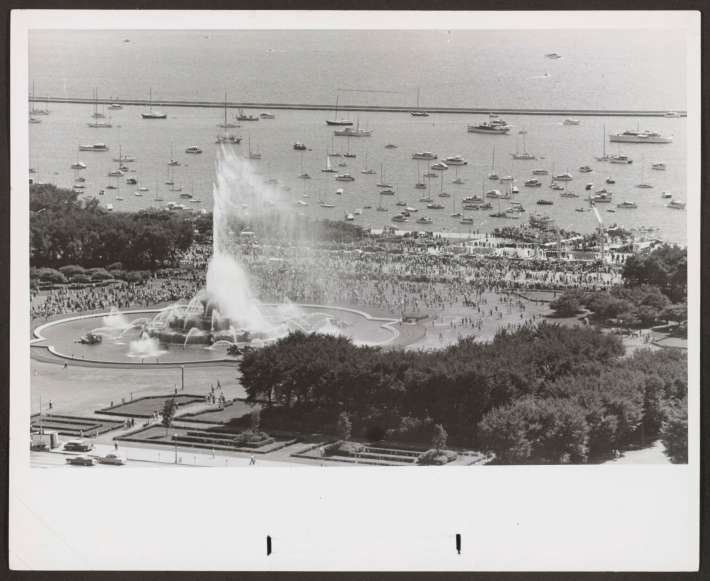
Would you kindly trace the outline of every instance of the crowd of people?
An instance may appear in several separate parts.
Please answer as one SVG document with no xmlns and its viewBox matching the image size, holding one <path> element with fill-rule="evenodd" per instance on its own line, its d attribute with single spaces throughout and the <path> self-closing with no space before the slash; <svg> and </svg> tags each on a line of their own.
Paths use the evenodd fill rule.
<svg viewBox="0 0 710 581">
<path fill-rule="evenodd" d="M 621 283 L 620 269 L 590 263 L 533 259 L 524 260 L 456 252 L 439 241 L 436 246 L 415 246 L 408 241 L 398 245 L 321 245 L 316 247 L 258 244 L 246 244 L 237 248 L 236 258 L 249 274 L 253 294 L 264 302 L 293 302 L 309 304 L 330 304 L 369 308 L 393 315 L 409 312 L 434 312 L 454 308 L 473 308 L 477 314 L 486 314 L 484 298 L 489 293 L 505 294 L 522 290 L 606 289 Z M 190 300 L 205 284 L 207 265 L 212 252 L 212 246 L 195 244 L 180 257 L 180 268 L 156 272 L 148 281 L 107 283 L 103 286 L 88 285 L 78 288 L 59 285 L 47 291 L 32 290 L 31 314 L 33 319 L 46 319 L 56 315 L 101 310 L 139 308 Z"/>
</svg>

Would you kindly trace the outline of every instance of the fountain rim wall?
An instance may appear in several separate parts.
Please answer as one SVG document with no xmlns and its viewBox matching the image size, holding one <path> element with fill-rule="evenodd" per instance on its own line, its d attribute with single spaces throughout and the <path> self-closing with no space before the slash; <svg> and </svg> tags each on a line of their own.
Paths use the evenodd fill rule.
<svg viewBox="0 0 710 581">
<path fill-rule="evenodd" d="M 142 367 L 153 366 L 173 367 L 182 365 L 233 362 L 235 359 L 191 360 L 166 362 L 162 363 L 158 362 L 144 364 L 119 361 L 110 361 L 90 359 L 75 357 L 60 352 L 52 345 L 38 345 L 42 342 L 50 340 L 42 334 L 45 329 L 70 322 L 95 318 L 101 318 L 112 315 L 112 311 L 107 312 L 76 315 L 50 321 L 39 326 L 33 330 L 34 338 L 30 340 L 30 347 L 35 346 L 45 348 L 54 356 L 71 361 L 78 361 L 89 364 L 108 365 L 121 365 Z M 393 326 L 401 320 L 385 317 L 376 317 L 364 311 L 347 307 L 327 305 L 292 303 L 297 307 L 321 309 L 329 309 L 354 313 L 370 321 L 383 321 L 380 327 L 390 332 L 392 336 L 387 340 L 377 344 L 376 346 L 384 346 L 395 340 L 399 335 L 399 331 Z M 119 311 L 122 315 L 151 314 L 156 314 L 172 307 L 165 307 L 157 309 L 143 309 Z M 262 303 L 267 307 L 276 307 L 285 303 Z"/>
</svg>

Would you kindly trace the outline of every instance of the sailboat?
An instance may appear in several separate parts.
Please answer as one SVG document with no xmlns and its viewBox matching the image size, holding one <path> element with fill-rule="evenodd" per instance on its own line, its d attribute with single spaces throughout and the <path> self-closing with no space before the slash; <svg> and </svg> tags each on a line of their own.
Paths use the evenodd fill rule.
<svg viewBox="0 0 710 581">
<path fill-rule="evenodd" d="M 110 119 L 107 121 L 98 121 L 95 119 L 104 119 L 106 115 L 102 112 L 99 112 L 98 107 L 98 94 L 97 89 L 94 89 L 94 111 L 91 117 L 96 120 L 89 123 L 88 122 L 88 126 L 92 128 L 111 128 L 112 126 Z"/>
<path fill-rule="evenodd" d="M 155 202 L 160 202 L 164 201 L 163 197 L 160 195 L 159 190 L 159 183 L 157 179 L 156 178 L 156 183 L 154 199 Z"/>
<path fill-rule="evenodd" d="M 493 180 L 498 180 L 499 178 L 498 174 L 496 173 L 494 168 L 495 164 L 495 145 L 492 150 L 492 154 L 491 171 L 488 175 L 488 179 Z"/>
<path fill-rule="evenodd" d="M 326 155 L 326 164 L 325 168 L 321 170 L 322 172 L 327 173 L 335 173 L 336 171 L 335 169 L 331 167 L 331 164 L 329 155 Z"/>
<path fill-rule="evenodd" d="M 153 88 L 149 89 L 149 95 L 148 110 L 140 114 L 143 119 L 167 119 L 167 114 L 160 112 L 152 110 L 152 89 Z"/>
<path fill-rule="evenodd" d="M 416 110 L 410 112 L 410 115 L 416 117 L 428 117 L 429 113 L 425 111 L 420 110 L 420 104 L 419 100 L 420 96 L 420 90 L 421 89 L 417 88 L 417 101 Z"/>
<path fill-rule="evenodd" d="M 227 112 L 227 95 L 225 92 L 224 115 L 223 122 L 217 126 L 226 129 L 223 133 L 217 136 L 216 141 L 217 144 L 238 144 L 241 142 L 242 138 L 230 133 L 226 131 L 227 128 L 231 128 L 238 127 L 238 125 L 228 121 Z"/>
<path fill-rule="evenodd" d="M 645 171 L 645 159 L 642 158 L 641 169 L 641 181 L 637 186 L 638 188 L 647 189 L 653 188 L 653 185 L 646 183 L 644 179 Z"/>
<path fill-rule="evenodd" d="M 298 177 L 301 179 L 311 179 L 311 176 L 306 172 L 304 172 L 303 165 L 303 152 L 301 149 L 300 162 L 300 169 L 301 173 Z"/>
<path fill-rule="evenodd" d="M 367 167 L 367 153 L 365 153 L 365 158 L 364 167 L 361 171 L 362 174 L 371 175 L 376 174 L 375 170 Z"/>
<path fill-rule="evenodd" d="M 386 212 L 387 210 L 387 208 L 383 206 L 382 199 L 382 194 L 381 191 L 379 195 L 380 199 L 379 204 L 376 209 L 376 211 L 382 212 Z"/>
<path fill-rule="evenodd" d="M 598 156 L 597 155 L 596 160 L 602 162 L 609 161 L 609 158 L 606 152 L 606 140 L 605 125 L 603 125 L 603 136 L 602 143 L 603 147 L 602 152 L 602 156 Z"/>
<path fill-rule="evenodd" d="M 251 149 L 251 143 L 250 134 L 248 137 L 248 150 L 249 148 L 248 158 L 252 160 L 259 160 L 262 158 L 262 154 Z"/>
<path fill-rule="evenodd" d="M 418 160 L 417 163 L 417 181 L 415 184 L 415 189 L 425 189 L 427 188 L 427 184 L 421 181 L 420 168 L 420 164 Z"/>
<path fill-rule="evenodd" d="M 44 109 L 41 109 L 36 106 L 36 101 L 34 100 L 35 94 L 35 84 L 33 80 L 32 87 L 32 91 L 31 95 L 32 101 L 32 105 L 30 111 L 30 116 L 39 115 L 49 115 L 49 110 L 46 104 Z"/>
<path fill-rule="evenodd" d="M 384 181 L 383 172 L 383 164 L 381 164 L 380 181 L 380 182 L 376 184 L 377 187 L 382 188 L 392 188 L 392 186 Z"/>
<path fill-rule="evenodd" d="M 458 165 L 454 165 L 455 171 L 455 177 L 453 181 L 452 179 L 452 183 L 457 185 L 461 185 L 465 183 L 463 179 L 458 176 Z"/>
<path fill-rule="evenodd" d="M 331 144 L 330 151 L 327 156 L 334 157 L 341 157 L 341 153 L 339 153 L 335 152 L 334 147 L 334 136 L 331 136 Z"/>
<path fill-rule="evenodd" d="M 513 159 L 518 160 L 532 160 L 536 159 L 536 156 L 528 152 L 526 148 L 526 134 L 523 134 L 523 152 L 518 152 L 517 147 L 517 138 L 516 141 L 516 152 L 512 154 Z"/>
<path fill-rule="evenodd" d="M 350 145 L 350 136 L 348 136 L 347 141 L 347 151 L 344 155 L 344 157 L 349 158 L 357 158 L 356 154 L 352 153 L 351 154 Z"/>
<path fill-rule="evenodd" d="M 168 166 L 180 166 L 180 162 L 174 159 L 173 145 L 171 142 L 171 154 L 170 159 L 168 163 Z"/>
<path fill-rule="evenodd" d="M 446 198 L 446 197 L 450 197 L 450 194 L 449 194 L 443 190 L 443 173 L 441 174 L 440 183 L 440 190 L 439 197 Z"/>
<path fill-rule="evenodd" d="M 330 126 L 352 126 L 354 121 L 343 119 L 338 119 L 338 112 L 339 96 L 336 96 L 335 114 L 334 119 L 330 120 L 326 120 L 326 124 Z"/>
<path fill-rule="evenodd" d="M 227 94 L 225 91 L 224 112 L 224 118 L 222 123 L 217 124 L 217 127 L 225 129 L 234 128 L 238 128 L 239 126 L 238 124 L 228 121 L 227 114 Z"/>
</svg>

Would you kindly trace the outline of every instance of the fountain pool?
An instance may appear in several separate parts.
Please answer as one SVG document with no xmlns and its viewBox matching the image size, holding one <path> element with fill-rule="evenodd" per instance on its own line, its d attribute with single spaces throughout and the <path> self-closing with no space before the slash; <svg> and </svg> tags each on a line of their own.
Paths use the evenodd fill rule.
<svg viewBox="0 0 710 581">
<path fill-rule="evenodd" d="M 209 344 L 204 340 L 208 332 L 193 325 L 175 341 L 161 339 L 159 334 L 145 331 L 148 323 L 166 317 L 166 309 L 106 313 L 71 317 L 51 322 L 37 328 L 31 345 L 49 348 L 51 352 L 62 357 L 100 363 L 166 364 L 170 365 L 194 362 L 236 361 L 235 357 L 228 355 L 227 350 L 235 337 L 226 338 L 226 328 Z M 375 318 L 364 312 L 340 307 L 312 305 L 273 305 L 265 304 L 260 306 L 266 320 L 283 327 L 285 332 L 298 330 L 348 336 L 358 345 L 385 345 L 397 338 L 398 332 L 394 327 L 395 319 Z M 79 338 L 90 334 L 101 335 L 101 341 L 93 344 L 79 342 Z M 258 347 L 275 339 L 262 340 L 254 337 L 248 344 Z M 243 344 L 236 336 L 239 346 Z"/>
</svg>

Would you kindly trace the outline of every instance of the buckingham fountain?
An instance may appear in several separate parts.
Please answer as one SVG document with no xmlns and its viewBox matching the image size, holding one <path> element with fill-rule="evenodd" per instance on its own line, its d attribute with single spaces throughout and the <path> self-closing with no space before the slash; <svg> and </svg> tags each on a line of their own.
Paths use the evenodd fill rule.
<svg viewBox="0 0 710 581">
<path fill-rule="evenodd" d="M 265 304 L 254 295 L 248 273 L 240 260 L 241 248 L 240 229 L 246 223 L 267 221 L 279 233 L 298 239 L 298 225 L 294 222 L 283 192 L 266 182 L 255 171 L 250 162 L 239 157 L 227 148 L 219 150 L 213 191 L 213 254 L 209 261 L 205 287 L 187 301 L 181 301 L 156 311 L 119 311 L 114 308 L 109 314 L 80 316 L 50 323 L 37 329 L 35 342 L 53 348 L 57 354 L 101 361 L 132 360 L 169 362 L 224 358 L 228 347 L 260 347 L 296 331 L 349 336 L 355 343 L 375 345 L 389 343 L 397 334 L 390 319 L 377 319 L 357 310 L 319 305 Z"/>
</svg>

